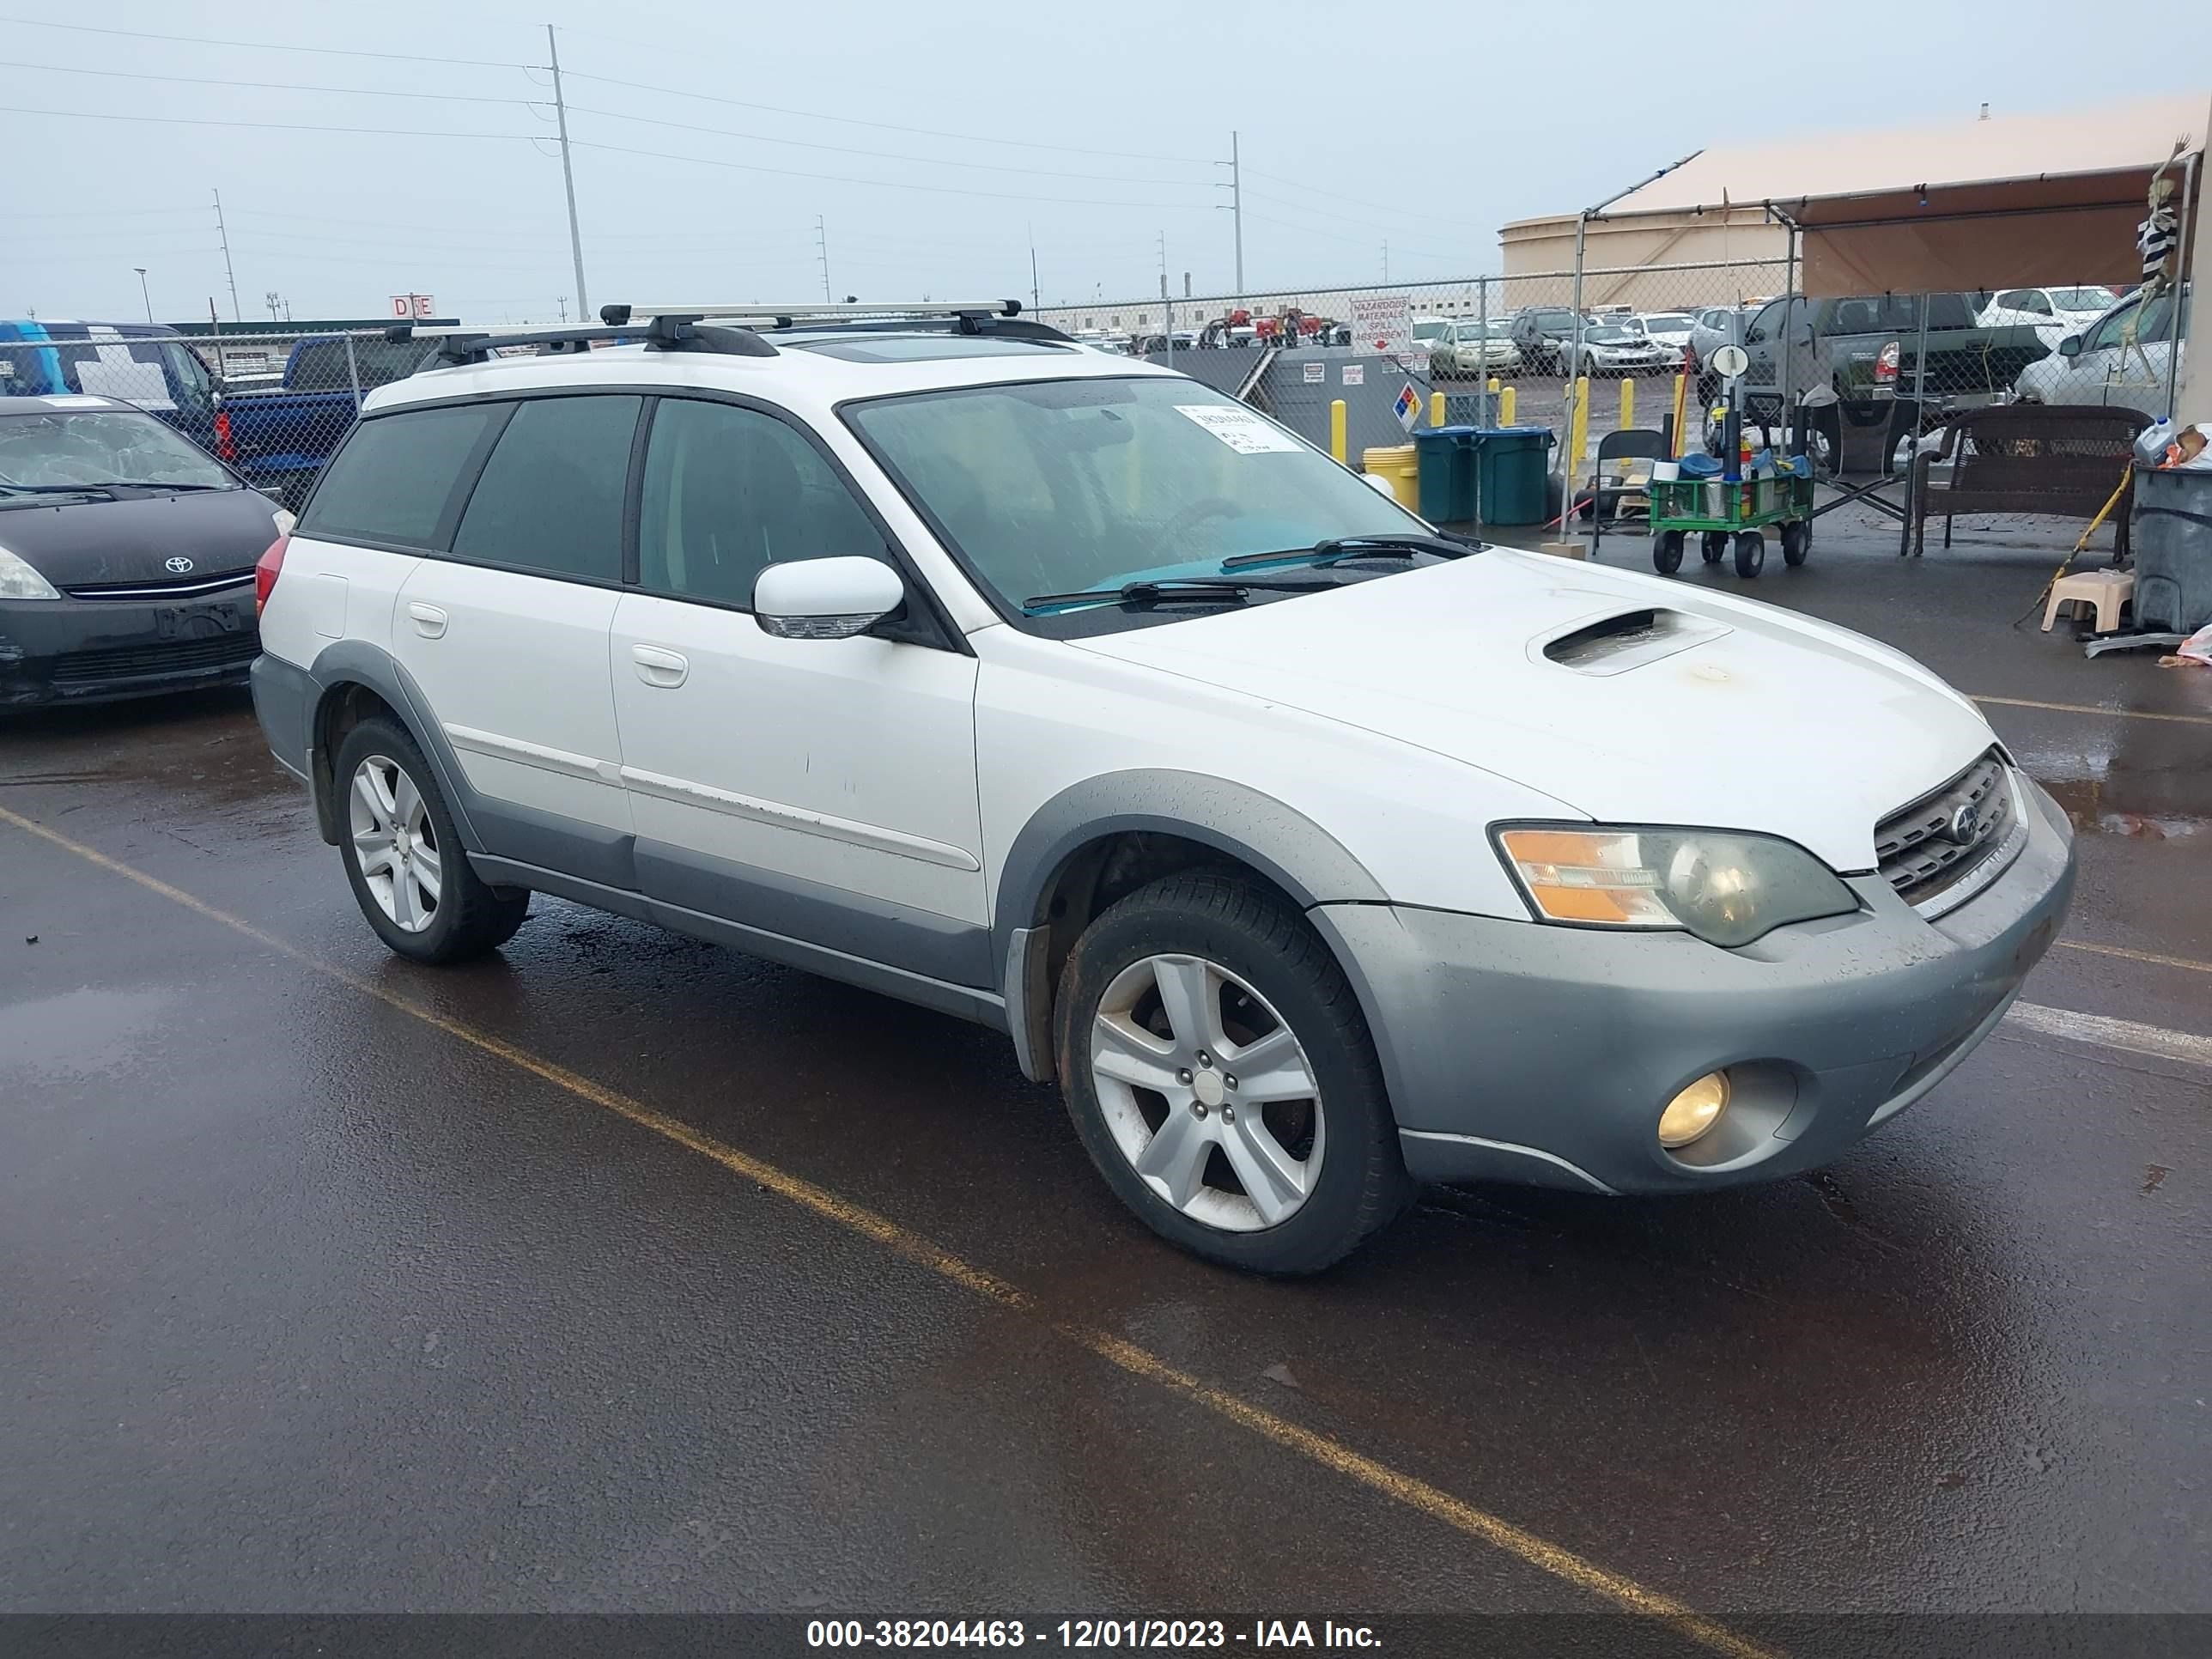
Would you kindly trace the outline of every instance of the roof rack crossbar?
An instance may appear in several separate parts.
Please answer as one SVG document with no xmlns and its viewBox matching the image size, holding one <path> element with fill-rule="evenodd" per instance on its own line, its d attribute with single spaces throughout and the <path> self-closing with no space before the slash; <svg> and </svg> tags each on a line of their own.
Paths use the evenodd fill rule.
<svg viewBox="0 0 2212 1659">
<path fill-rule="evenodd" d="M 601 307 L 602 321 L 619 328 L 642 319 L 672 316 L 693 321 L 728 322 L 747 319 L 787 328 L 804 322 L 904 318 L 1012 318 L 1021 313 L 1022 301 L 1012 300 L 958 302 L 857 302 L 784 305 L 763 302 L 718 304 L 611 304 Z"/>
<path fill-rule="evenodd" d="M 630 328 L 626 323 L 505 331 L 434 328 L 419 329 L 411 325 L 396 325 L 385 330 L 385 339 L 393 343 L 425 342 L 430 348 L 418 368 L 477 364 L 487 362 L 494 353 L 516 347 L 539 346 L 552 353 L 587 351 L 618 330 L 621 343 L 635 343 L 662 349 L 697 350 L 738 356 L 769 356 L 778 355 L 775 347 L 750 331 L 738 328 L 696 329 L 695 318 L 684 315 L 665 314 L 653 317 L 644 328 Z"/>
</svg>

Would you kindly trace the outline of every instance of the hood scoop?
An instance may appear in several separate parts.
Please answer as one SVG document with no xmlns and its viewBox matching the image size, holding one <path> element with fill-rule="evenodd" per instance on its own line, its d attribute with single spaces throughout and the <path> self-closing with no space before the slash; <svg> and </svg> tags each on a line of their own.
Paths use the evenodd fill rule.
<svg viewBox="0 0 2212 1659">
<path fill-rule="evenodd" d="M 1584 674 L 1603 678 L 1621 673 L 1725 635 L 1732 630 L 1725 624 L 1669 609 L 1656 607 L 1623 611 L 1580 623 L 1538 642 L 1537 650 L 1544 659 Z"/>
</svg>

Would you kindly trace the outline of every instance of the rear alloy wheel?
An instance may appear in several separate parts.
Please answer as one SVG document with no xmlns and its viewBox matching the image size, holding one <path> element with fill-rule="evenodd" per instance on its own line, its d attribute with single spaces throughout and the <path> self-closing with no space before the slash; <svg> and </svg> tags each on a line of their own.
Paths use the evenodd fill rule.
<svg viewBox="0 0 2212 1659">
<path fill-rule="evenodd" d="M 412 738 L 389 719 L 375 718 L 358 724 L 341 744 L 332 773 L 343 794 L 340 854 L 361 910 L 378 935 L 397 953 L 430 964 L 458 962 L 486 953 L 511 938 L 528 915 L 528 890 L 492 888 L 474 872 L 433 774 Z"/>
<path fill-rule="evenodd" d="M 1408 1189 L 1393 1117 L 1364 1018 L 1340 967 L 1300 915 L 1263 890 L 1226 874 L 1192 873 L 1160 880 L 1117 902 L 1091 925 L 1068 957 L 1055 1012 L 1055 1053 L 1072 1119 L 1094 1163 L 1123 1200 L 1161 1235 L 1201 1256 L 1272 1274 L 1316 1272 L 1332 1264 L 1397 1212 Z"/>
</svg>

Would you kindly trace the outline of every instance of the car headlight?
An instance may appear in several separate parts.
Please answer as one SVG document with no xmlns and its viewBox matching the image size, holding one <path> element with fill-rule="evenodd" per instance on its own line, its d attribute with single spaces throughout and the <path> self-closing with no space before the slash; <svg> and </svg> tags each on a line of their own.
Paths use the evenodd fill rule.
<svg viewBox="0 0 2212 1659">
<path fill-rule="evenodd" d="M 1709 830 L 1537 825 L 1500 828 L 1496 836 L 1504 858 L 1539 920 L 1567 925 L 1628 929 L 1680 929 L 1724 948 L 1746 945 L 1784 924 L 1850 913 L 1859 908 L 1856 896 L 1834 872 L 1794 843 L 1765 836 Z"/>
<path fill-rule="evenodd" d="M 0 599 L 58 599 L 62 595 L 39 572 L 8 550 L 0 547 Z"/>
</svg>

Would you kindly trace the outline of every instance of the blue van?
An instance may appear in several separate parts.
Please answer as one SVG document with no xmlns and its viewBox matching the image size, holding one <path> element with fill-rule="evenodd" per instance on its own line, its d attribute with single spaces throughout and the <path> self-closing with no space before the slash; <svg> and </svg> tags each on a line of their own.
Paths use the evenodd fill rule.
<svg viewBox="0 0 2212 1659">
<path fill-rule="evenodd" d="M 0 397 L 78 393 L 125 400 L 164 421 L 211 453 L 218 449 L 216 383 L 198 354 L 175 330 L 157 325 L 24 319 L 0 321 Z"/>
</svg>

